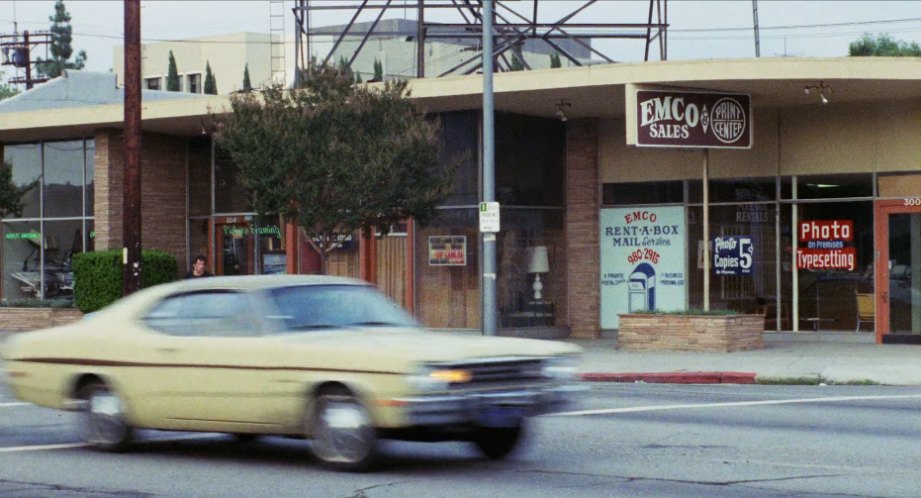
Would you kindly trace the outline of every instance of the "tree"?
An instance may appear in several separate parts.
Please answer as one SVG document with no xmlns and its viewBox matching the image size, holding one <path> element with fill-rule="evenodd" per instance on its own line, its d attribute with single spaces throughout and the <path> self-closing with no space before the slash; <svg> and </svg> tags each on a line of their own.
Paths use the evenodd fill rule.
<svg viewBox="0 0 921 498">
<path fill-rule="evenodd" d="M 366 236 L 375 228 L 387 234 L 391 225 L 411 217 L 424 226 L 434 217 L 436 207 L 448 194 L 457 161 L 439 162 L 439 125 L 417 113 L 409 99 L 406 82 L 387 82 L 381 87 L 355 85 L 351 74 L 334 66 L 325 64 L 313 67 L 301 77 L 302 87 L 290 90 L 279 84 L 272 85 L 259 95 L 254 92 L 232 96 L 232 114 L 214 116 L 216 144 L 230 156 L 239 169 L 238 180 L 251 195 L 255 211 L 267 215 L 282 215 L 286 221 L 296 223 L 307 233 L 309 242 L 320 256 L 322 273 L 326 273 L 327 256 L 360 228 Z"/>
<path fill-rule="evenodd" d="M 43 61 L 40 58 L 36 68 L 41 75 L 51 78 L 60 76 L 64 69 L 83 69 L 87 57 L 85 51 L 81 50 L 77 55 L 74 61 L 70 63 L 70 59 L 73 54 L 71 17 L 64 4 L 63 0 L 58 0 L 55 4 L 55 15 L 48 18 L 52 23 L 50 30 L 52 37 L 50 49 L 51 58 Z"/>
<path fill-rule="evenodd" d="M 559 68 L 563 65 L 561 63 L 560 54 L 555 52 L 550 54 L 550 67 L 553 68 Z"/>
<path fill-rule="evenodd" d="M 525 69 L 524 65 L 520 59 L 517 54 L 512 54 L 511 57 L 510 71 L 521 71 Z"/>
<path fill-rule="evenodd" d="M 172 50 L 170 50 L 169 55 L 168 73 L 166 80 L 166 90 L 176 92 L 180 91 L 180 79 L 178 74 L 178 70 L 175 58 Z"/>
<path fill-rule="evenodd" d="M 879 34 L 875 36 L 869 34 L 865 34 L 859 39 L 851 43 L 849 47 L 849 56 L 888 56 L 892 57 L 903 56 L 916 57 L 921 56 L 921 46 L 915 42 L 910 43 L 903 41 L 894 40 L 887 34 Z"/>
<path fill-rule="evenodd" d="M 379 59 L 375 59 L 373 67 L 373 81 L 383 81 L 384 77 L 383 70 L 383 64 Z"/>
<path fill-rule="evenodd" d="M 20 187 L 15 184 L 12 177 L 12 168 L 10 164 L 4 161 L 0 166 L 0 218 L 5 218 L 9 216 L 18 217 L 22 215 L 23 203 L 22 198 L 29 190 L 37 185 L 37 180 L 29 185 Z"/>
<path fill-rule="evenodd" d="M 4 100 L 13 96 L 18 95 L 19 91 L 4 81 L 3 82 L 4 72 L 0 71 L 0 100 Z"/>
<path fill-rule="evenodd" d="M 243 77 L 242 90 L 247 92 L 252 90 L 252 87 L 248 68 L 248 64 L 249 63 L 245 64 L 244 73 Z"/>
<path fill-rule="evenodd" d="M 217 95 L 216 78 L 212 72 L 209 61 L 206 61 L 206 73 L 203 90 L 205 94 Z"/>
</svg>

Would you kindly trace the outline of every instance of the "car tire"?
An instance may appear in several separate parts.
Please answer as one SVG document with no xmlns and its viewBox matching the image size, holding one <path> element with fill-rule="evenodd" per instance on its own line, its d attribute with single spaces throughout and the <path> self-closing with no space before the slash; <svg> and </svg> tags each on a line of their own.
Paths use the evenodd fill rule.
<svg viewBox="0 0 921 498">
<path fill-rule="evenodd" d="M 124 451 L 130 443 L 132 437 L 133 429 L 126 421 L 125 412 L 125 404 L 115 391 L 102 382 L 93 382 L 82 387 L 77 395 L 81 403 L 79 420 L 81 437 L 91 447 L 98 450 L 114 452 Z"/>
<path fill-rule="evenodd" d="M 344 388 L 323 392 L 317 397 L 312 422 L 312 438 L 311 447 L 314 454 L 327 468 L 340 471 L 359 472 L 368 470 L 372 465 L 376 457 L 377 443 L 377 434 L 369 412 L 357 397 Z"/>
<path fill-rule="evenodd" d="M 524 425 L 519 425 L 514 427 L 500 428 L 485 428 L 481 429 L 474 435 L 473 442 L 484 456 L 493 460 L 499 460 L 504 458 L 513 452 L 523 437 L 524 433 Z"/>
</svg>

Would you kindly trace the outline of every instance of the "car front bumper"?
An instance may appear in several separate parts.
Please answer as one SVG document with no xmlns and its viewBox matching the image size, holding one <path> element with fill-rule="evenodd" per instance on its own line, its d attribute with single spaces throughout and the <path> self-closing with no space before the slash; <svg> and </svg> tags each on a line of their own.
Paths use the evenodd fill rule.
<svg viewBox="0 0 921 498">
<path fill-rule="evenodd" d="M 555 386 L 546 388 L 476 392 L 451 393 L 443 395 L 406 397 L 394 400 L 404 407 L 408 425 L 415 426 L 502 426 L 515 425 L 523 418 L 562 410 L 570 403 L 572 394 L 577 388 L 570 386 Z"/>
</svg>

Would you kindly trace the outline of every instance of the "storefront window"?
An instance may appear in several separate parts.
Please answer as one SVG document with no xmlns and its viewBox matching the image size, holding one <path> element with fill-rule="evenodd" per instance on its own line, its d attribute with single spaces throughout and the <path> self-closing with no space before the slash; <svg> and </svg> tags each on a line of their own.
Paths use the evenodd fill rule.
<svg viewBox="0 0 921 498">
<path fill-rule="evenodd" d="M 9 145 L 4 148 L 4 159 L 13 165 L 13 181 L 20 186 L 33 186 L 24 197 L 25 206 L 21 219 L 3 219 L 3 241 L 1 254 L 3 263 L 2 299 L 13 300 L 33 298 L 44 299 L 57 299 L 69 301 L 73 299 L 73 282 L 72 261 L 74 254 L 93 249 L 93 220 L 84 216 L 84 212 L 92 213 L 92 207 L 95 145 L 93 140 L 76 140 L 29 144 Z"/>
<path fill-rule="evenodd" d="M 564 324 L 566 300 L 565 260 L 562 210 L 505 209 L 502 214 L 502 229 L 497 238 L 497 265 L 498 269 L 497 292 L 500 326 L 512 328 L 559 325 Z"/>
<path fill-rule="evenodd" d="M 796 199 L 825 199 L 867 197 L 873 197 L 873 179 L 872 174 L 843 174 L 841 175 L 801 176 L 797 177 L 797 186 Z"/>
<path fill-rule="evenodd" d="M 615 183 L 604 184 L 602 190 L 603 204 L 607 206 L 615 206 L 680 203 L 684 202 L 684 181 L 661 181 L 659 182 Z"/>
<path fill-rule="evenodd" d="M 95 140 L 86 140 L 86 149 L 84 157 L 85 170 L 84 175 L 84 179 L 86 186 L 84 199 L 85 205 L 85 212 L 86 216 L 94 216 L 94 203 L 95 151 Z"/>
<path fill-rule="evenodd" d="M 211 141 L 206 138 L 196 138 L 189 141 L 189 215 L 194 216 L 206 216 L 211 214 Z"/>
<path fill-rule="evenodd" d="M 496 120 L 496 199 L 504 206 L 563 206 L 563 162 L 565 131 L 561 121 L 506 114 L 498 114 Z"/>
<path fill-rule="evenodd" d="M 22 144 L 20 145 L 5 145 L 4 150 L 4 159 L 12 168 L 12 178 L 15 185 L 22 187 L 32 185 L 33 187 L 26 192 L 22 199 L 24 207 L 22 213 L 22 218 L 38 218 L 40 214 L 40 204 L 42 167 L 41 144 Z"/>
<path fill-rule="evenodd" d="M 441 146 L 439 162 L 461 161 L 455 173 L 451 191 L 444 203 L 445 206 L 468 206 L 477 204 L 479 199 L 477 158 L 479 121 L 480 115 L 476 112 L 455 112 L 441 114 Z"/>
<path fill-rule="evenodd" d="M 795 224 L 790 228 L 795 230 L 796 251 L 792 255 L 797 273 L 796 287 L 799 304 L 799 327 L 803 330 L 856 330 L 855 293 L 873 293 L 873 272 L 874 246 L 872 201 L 861 202 L 803 203 L 796 206 L 798 215 Z"/>
<path fill-rule="evenodd" d="M 20 222 L 3 222 L 3 242 L 2 246 L 3 264 L 3 298 L 10 301 L 29 299 L 38 299 L 42 297 L 41 260 L 42 252 L 41 227 L 39 221 L 24 221 Z"/>
<path fill-rule="evenodd" d="M 773 201 L 776 197 L 775 177 L 760 177 L 754 178 L 711 179 L 709 183 L 709 203 L 727 203 Z M 702 180 L 689 181 L 689 203 L 694 204 L 703 203 Z"/>
<path fill-rule="evenodd" d="M 239 183 L 237 177 L 238 168 L 233 162 L 228 154 L 216 148 L 215 153 L 215 212 L 220 213 L 244 213 L 251 212 L 252 208 L 247 192 Z"/>
<path fill-rule="evenodd" d="M 81 217 L 83 213 L 83 202 L 84 166 L 85 154 L 83 140 L 78 141 L 50 142 L 44 144 L 44 173 L 43 177 L 44 199 L 44 216 L 49 217 Z"/>
</svg>

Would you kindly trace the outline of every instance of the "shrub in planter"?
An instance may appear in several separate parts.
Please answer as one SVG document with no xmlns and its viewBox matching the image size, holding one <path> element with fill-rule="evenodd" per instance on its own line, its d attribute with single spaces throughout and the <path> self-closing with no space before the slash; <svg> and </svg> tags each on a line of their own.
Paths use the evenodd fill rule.
<svg viewBox="0 0 921 498">
<path fill-rule="evenodd" d="M 86 314 L 102 308 L 122 297 L 123 279 L 122 249 L 108 250 L 75 254 L 73 259 L 74 279 L 74 298 L 76 307 Z M 142 251 L 142 265 L 143 269 L 141 287 L 144 288 L 176 280 L 178 265 L 173 255 L 161 250 L 149 249 Z"/>
</svg>

